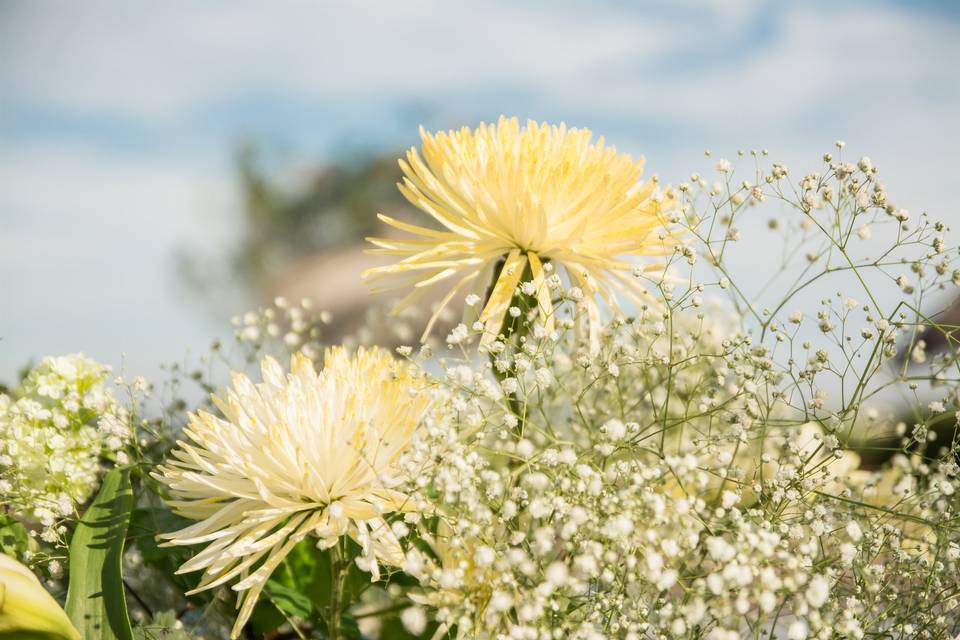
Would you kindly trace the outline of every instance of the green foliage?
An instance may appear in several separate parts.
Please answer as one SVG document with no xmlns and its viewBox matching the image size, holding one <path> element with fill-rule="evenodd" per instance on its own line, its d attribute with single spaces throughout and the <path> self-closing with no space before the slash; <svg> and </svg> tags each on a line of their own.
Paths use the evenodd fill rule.
<svg viewBox="0 0 960 640">
<path fill-rule="evenodd" d="M 192 640 L 192 636 L 179 621 L 174 611 L 164 611 L 155 614 L 150 621 L 137 626 L 134 630 L 135 640 Z"/>
<path fill-rule="evenodd" d="M 167 547 L 161 546 L 157 536 L 189 525 L 191 521 L 176 515 L 169 509 L 162 507 L 135 508 L 131 515 L 131 519 L 127 536 L 128 541 L 135 543 L 142 555 L 145 562 L 152 564 L 158 564 L 167 559 L 177 559 L 191 556 L 190 547 Z"/>
<path fill-rule="evenodd" d="M 15 558 L 19 557 L 21 553 L 31 547 L 32 539 L 27 532 L 23 525 L 9 515 L 0 513 L 0 552 Z"/>
<path fill-rule="evenodd" d="M 270 578 L 265 588 L 265 596 L 258 605 L 251 619 L 251 624 L 256 631 L 263 633 L 272 631 L 290 619 L 302 620 L 311 627 L 325 632 L 333 595 L 334 558 L 331 549 L 317 549 L 315 540 L 308 539 L 299 543 L 291 552 Z M 344 591 L 345 611 L 371 584 L 369 574 L 360 570 L 352 560 L 357 554 L 358 549 L 354 543 L 346 544 L 346 556 L 351 559 L 346 567 Z M 349 613 L 343 613 L 340 622 L 341 638 L 361 638 L 356 621 Z"/>
<path fill-rule="evenodd" d="M 224 278 L 238 282 L 257 292 L 281 268 L 300 258 L 361 243 L 365 237 L 377 234 L 382 226 L 372 212 L 383 211 L 403 218 L 407 203 L 395 186 L 402 175 L 393 153 L 370 156 L 361 156 L 331 164 L 323 164 L 296 172 L 297 176 L 307 175 L 305 180 L 291 180 L 292 174 L 289 167 L 267 149 L 251 144 L 240 148 L 236 157 L 237 175 L 244 203 L 236 221 L 241 236 L 226 265 L 216 264 L 199 255 L 182 254 L 179 265 L 180 275 L 188 285 L 218 301 L 224 292 L 219 280 Z"/>
<path fill-rule="evenodd" d="M 414 636 L 409 633 L 403 625 L 398 615 L 384 618 L 380 630 L 379 640 L 414 640 L 417 638 L 433 638 L 434 634 L 440 625 L 434 621 L 429 622 L 426 629 L 418 636 Z M 446 634 L 441 636 L 444 640 L 455 637 L 455 634 Z"/>
<path fill-rule="evenodd" d="M 127 612 L 121 566 L 124 544 L 134 500 L 128 468 L 115 468 L 105 475 L 99 493 L 80 521 L 70 543 L 69 582 L 66 612 L 86 640 L 132 640 L 133 636 Z"/>
<path fill-rule="evenodd" d="M 183 592 L 192 589 L 197 581 L 194 575 L 177 575 L 176 570 L 197 551 L 193 546 L 178 546 L 166 547 L 161 545 L 158 535 L 178 530 L 187 526 L 192 522 L 173 513 L 168 507 L 146 507 L 133 510 L 127 537 L 128 542 L 136 545 L 141 554 L 144 563 L 159 570 Z M 204 601 L 209 600 L 210 594 L 205 593 L 194 596 Z"/>
<path fill-rule="evenodd" d="M 262 268 L 271 255 L 290 255 L 360 241 L 376 229 L 379 222 L 370 212 L 404 206 L 404 201 L 394 184 L 402 177 L 393 153 L 315 167 L 308 181 L 291 188 L 290 179 L 270 163 L 263 150 L 253 146 L 246 146 L 237 155 L 237 168 L 245 198 L 244 220 L 248 233 L 242 250 L 237 256 L 237 266 L 243 268 Z"/>
</svg>

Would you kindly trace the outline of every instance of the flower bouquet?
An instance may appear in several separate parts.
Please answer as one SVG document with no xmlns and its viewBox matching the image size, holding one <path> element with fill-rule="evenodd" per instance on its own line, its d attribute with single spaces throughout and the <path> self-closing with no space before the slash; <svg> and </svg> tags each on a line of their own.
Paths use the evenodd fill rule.
<svg viewBox="0 0 960 640">
<path fill-rule="evenodd" d="M 445 290 L 417 343 L 386 351 L 362 331 L 339 345 L 323 344 L 324 312 L 283 300 L 237 319 L 236 346 L 215 345 L 196 367 L 176 365 L 165 382 L 111 377 L 107 368 L 79 355 L 47 358 L 0 400 L 0 544 L 11 569 L 0 571 L 0 638 L 474 638 L 486 640 L 734 638 L 953 638 L 960 630 L 960 533 L 957 454 L 958 354 L 949 306 L 960 280 L 957 248 L 948 244 L 945 224 L 893 205 L 871 160 L 846 161 L 843 142 L 798 182 L 764 150 L 745 152 L 671 186 L 643 175 L 643 161 L 618 152 L 587 130 L 502 118 L 494 124 L 431 135 L 402 159 L 400 191 L 423 215 L 419 225 L 380 215 L 398 233 L 371 240 L 373 251 L 396 259 L 363 275 L 373 288 L 405 293 L 383 325 L 400 337 L 420 321 L 417 303 L 434 286 Z M 463 303 L 463 320 L 444 337 L 432 330 L 454 301 Z M 749 224 L 760 239 L 746 239 L 739 225 Z"/>
</svg>

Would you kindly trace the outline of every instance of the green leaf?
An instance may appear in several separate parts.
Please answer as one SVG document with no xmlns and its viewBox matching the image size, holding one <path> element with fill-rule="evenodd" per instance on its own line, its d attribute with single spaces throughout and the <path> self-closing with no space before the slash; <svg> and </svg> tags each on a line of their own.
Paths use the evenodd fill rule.
<svg viewBox="0 0 960 640">
<path fill-rule="evenodd" d="M 389 613 L 380 617 L 381 623 L 379 634 L 379 640 L 416 640 L 420 638 L 427 639 L 433 638 L 439 627 L 439 623 L 434 620 L 429 621 L 424 631 L 419 635 L 414 635 L 407 631 L 403 625 L 400 616 L 403 610 L 401 609 Z M 439 637 L 445 640 L 456 637 L 456 633 L 451 633 L 444 633 Z"/>
<path fill-rule="evenodd" d="M 289 616 L 294 616 L 308 621 L 314 615 L 315 611 L 314 603 L 305 595 L 296 590 L 274 582 L 268 582 L 265 587 L 265 592 L 272 603 Z"/>
<path fill-rule="evenodd" d="M 430 638 L 432 634 L 427 632 L 424 633 L 419 636 L 414 636 L 406 630 L 398 616 L 392 616 L 383 620 L 380 632 L 380 640 L 414 640 L 419 637 Z"/>
<path fill-rule="evenodd" d="M 267 595 L 263 595 L 257 603 L 248 623 L 248 628 L 253 630 L 255 637 L 269 636 L 274 634 L 275 631 L 286 622 L 286 616 L 268 599 Z"/>
<path fill-rule="evenodd" d="M 85 640 L 132 640 L 133 636 L 127 612 L 121 566 L 125 538 L 134 501 L 128 469 L 115 468 L 106 474 L 99 493 L 80 521 L 70 543 L 69 556 L 69 581 L 66 612 Z"/>
<path fill-rule="evenodd" d="M 266 583 L 264 596 L 257 605 L 250 621 L 251 626 L 258 634 L 270 634 L 292 617 L 303 620 L 307 627 L 326 636 L 327 620 L 332 594 L 331 570 L 332 554 L 331 549 L 318 549 L 316 539 L 308 538 L 297 544 L 273 573 Z M 352 541 L 343 541 L 348 561 L 344 589 L 344 610 L 348 609 L 371 585 L 370 574 L 359 569 L 353 560 L 360 551 L 360 547 Z M 350 640 L 361 638 L 356 620 L 346 611 L 339 622 L 341 637 Z M 387 584 L 386 580 L 382 579 L 380 585 Z"/>
<path fill-rule="evenodd" d="M 140 552 L 145 564 L 160 571 L 167 581 L 182 593 L 196 588 L 201 576 L 196 573 L 186 574 L 176 574 L 177 569 L 202 548 L 202 544 L 195 545 L 163 547 L 157 537 L 160 534 L 174 532 L 194 522 L 175 514 L 168 507 L 135 508 L 132 513 L 126 539 L 126 546 L 134 545 Z M 207 603 L 215 599 L 216 591 L 210 590 L 191 595 L 187 599 L 196 604 Z"/>
<path fill-rule="evenodd" d="M 363 636 L 360 632 L 358 624 L 356 620 L 352 614 L 348 612 L 344 612 L 341 617 L 340 624 L 340 635 L 347 640 L 361 640 Z"/>
<path fill-rule="evenodd" d="M 329 621 L 325 620 L 331 601 L 332 588 L 331 579 L 331 549 L 317 549 L 316 539 L 306 539 L 296 545 L 267 581 L 265 591 L 267 597 L 259 603 L 251 621 L 258 632 L 272 631 L 286 621 L 284 615 L 302 619 L 312 625 L 314 629 L 324 630 Z M 360 594 L 370 586 L 370 574 L 362 571 L 351 561 L 348 565 L 344 596 L 347 605 L 356 601 Z M 342 638 L 360 638 L 356 622 L 346 613 L 340 623 Z M 347 542 L 348 556 L 352 559 L 359 551 L 359 546 Z"/>
<path fill-rule="evenodd" d="M 8 514 L 0 514 L 0 552 L 15 558 L 20 557 L 20 554 L 28 549 L 31 545 L 31 538 L 22 524 Z"/>
<path fill-rule="evenodd" d="M 159 534 L 172 532 L 190 525 L 192 521 L 178 516 L 168 509 L 159 507 L 133 509 L 127 534 L 127 544 L 134 544 L 140 552 L 147 564 L 156 564 L 165 569 L 171 567 L 175 570 L 186 559 L 192 556 L 201 545 L 184 547 L 180 546 L 162 547 L 157 537 Z"/>
<path fill-rule="evenodd" d="M 270 578 L 268 585 L 275 584 L 292 589 L 304 595 L 317 607 L 325 607 L 329 605 L 329 601 L 331 589 L 330 574 L 330 550 L 321 550 L 316 548 L 316 540 L 307 538 L 295 546 Z"/>
<path fill-rule="evenodd" d="M 270 577 L 265 586 L 265 596 L 258 604 L 251 619 L 251 624 L 258 633 L 271 632 L 286 622 L 287 617 L 294 616 L 310 622 L 314 626 L 325 628 L 321 615 L 329 603 L 330 589 L 330 564 L 329 551 L 316 549 L 316 540 L 306 539 L 297 544 Z"/>
</svg>

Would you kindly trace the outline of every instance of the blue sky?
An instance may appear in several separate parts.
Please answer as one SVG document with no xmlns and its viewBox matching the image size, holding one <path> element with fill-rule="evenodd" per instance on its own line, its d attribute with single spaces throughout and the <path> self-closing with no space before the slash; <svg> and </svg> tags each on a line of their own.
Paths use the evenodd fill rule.
<svg viewBox="0 0 960 640">
<path fill-rule="evenodd" d="M 174 273 L 174 254 L 183 247 L 220 252 L 234 235 L 232 212 L 238 205 L 231 174 L 231 150 L 244 136 L 267 140 L 303 162 L 414 144 L 418 124 L 433 128 L 472 125 L 504 113 L 589 127 L 626 151 L 646 154 L 649 168 L 671 182 L 708 166 L 703 148 L 731 157 L 737 148 L 764 147 L 798 170 L 811 169 L 836 138 L 845 138 L 852 155 L 867 154 L 880 166 L 893 198 L 911 210 L 927 210 L 948 221 L 958 216 L 960 153 L 960 17 L 955 3 L 833 2 L 447 2 L 436 0 L 393 2 L 68 2 L 0 1 L 0 283 L 0 380 L 30 357 L 78 349 L 115 364 L 125 351 L 128 370 L 153 372 L 157 362 L 178 359 L 189 349 L 201 350 L 224 325 L 182 290 Z M 766 248 L 758 246 L 747 258 L 763 261 Z"/>
</svg>

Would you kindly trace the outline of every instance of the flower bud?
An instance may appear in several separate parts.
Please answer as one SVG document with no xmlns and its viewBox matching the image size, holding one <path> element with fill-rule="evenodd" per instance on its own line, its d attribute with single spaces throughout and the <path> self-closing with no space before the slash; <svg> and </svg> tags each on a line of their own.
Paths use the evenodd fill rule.
<svg viewBox="0 0 960 640">
<path fill-rule="evenodd" d="M 74 628 L 66 614 L 53 597 L 46 591 L 37 578 L 29 569 L 7 555 L 0 554 L 0 639 L 29 637 L 41 640 L 82 640 L 79 632 Z"/>
</svg>

